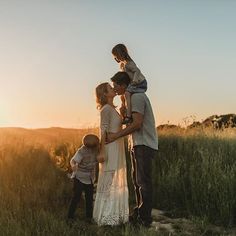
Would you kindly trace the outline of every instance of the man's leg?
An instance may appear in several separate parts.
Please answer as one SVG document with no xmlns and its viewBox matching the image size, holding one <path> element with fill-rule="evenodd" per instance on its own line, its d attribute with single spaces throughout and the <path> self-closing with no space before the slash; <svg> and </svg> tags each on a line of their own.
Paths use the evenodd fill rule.
<svg viewBox="0 0 236 236">
<path fill-rule="evenodd" d="M 139 211 L 139 215 L 144 224 L 149 225 L 152 221 L 151 213 L 152 207 L 152 160 L 155 155 L 155 150 L 143 145 L 139 145 L 141 146 L 135 146 L 134 148 L 135 158 L 137 166 L 137 185 L 141 188 L 139 188 L 141 199 L 140 197 Z"/>
<path fill-rule="evenodd" d="M 131 217 L 132 218 L 131 221 L 136 219 L 138 216 L 138 211 L 140 203 L 140 201 L 141 197 L 139 188 L 140 188 L 137 183 L 137 164 L 135 159 L 135 155 L 134 148 L 131 152 L 131 160 L 132 168 L 131 170 L 132 180 L 134 187 L 136 201 L 136 205 L 133 211 L 133 213 Z"/>
<path fill-rule="evenodd" d="M 94 189 L 93 184 L 86 184 L 85 187 L 85 192 L 86 208 L 86 216 L 88 219 L 92 219 L 93 209 L 93 191 Z"/>
<path fill-rule="evenodd" d="M 78 179 L 74 178 L 73 193 L 73 194 L 70 204 L 68 212 L 68 217 L 69 219 L 73 219 L 74 218 L 74 214 L 78 203 L 80 200 L 83 188 L 82 184 Z"/>
</svg>

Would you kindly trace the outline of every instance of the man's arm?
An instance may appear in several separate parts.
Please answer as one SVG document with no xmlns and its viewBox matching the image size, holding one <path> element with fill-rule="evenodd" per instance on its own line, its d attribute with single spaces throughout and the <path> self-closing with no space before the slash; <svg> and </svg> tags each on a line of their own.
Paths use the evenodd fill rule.
<svg viewBox="0 0 236 236">
<path fill-rule="evenodd" d="M 133 122 L 128 126 L 120 131 L 116 133 L 109 133 L 107 136 L 107 143 L 108 143 L 112 142 L 121 137 L 125 136 L 134 132 L 135 131 L 140 129 L 143 123 L 143 115 L 141 113 L 135 112 L 133 113 L 132 114 Z"/>
</svg>

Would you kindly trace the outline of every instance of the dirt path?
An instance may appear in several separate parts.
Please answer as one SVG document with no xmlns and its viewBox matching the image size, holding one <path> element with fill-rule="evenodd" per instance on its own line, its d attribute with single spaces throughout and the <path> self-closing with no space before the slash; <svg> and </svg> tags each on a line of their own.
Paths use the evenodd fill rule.
<svg viewBox="0 0 236 236">
<path fill-rule="evenodd" d="M 200 223 L 190 221 L 190 220 L 183 218 L 171 218 L 167 217 L 163 211 L 156 209 L 152 209 L 153 221 L 152 226 L 149 230 L 154 231 L 162 233 L 166 235 L 229 235 L 236 236 L 236 229 L 226 230 L 224 228 L 212 225 L 207 225 L 207 226 Z"/>
</svg>

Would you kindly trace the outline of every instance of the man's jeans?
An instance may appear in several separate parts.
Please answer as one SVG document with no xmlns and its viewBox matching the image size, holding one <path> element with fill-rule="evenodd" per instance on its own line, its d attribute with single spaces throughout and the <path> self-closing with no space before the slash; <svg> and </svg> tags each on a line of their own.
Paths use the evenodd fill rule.
<svg viewBox="0 0 236 236">
<path fill-rule="evenodd" d="M 137 205 L 136 210 L 136 212 L 138 207 L 138 214 L 142 221 L 146 223 L 151 223 L 152 221 L 151 213 L 152 207 L 152 161 L 157 151 L 149 147 L 142 145 L 136 145 L 138 146 L 134 146 L 133 150 L 131 151 L 132 173 L 132 178 L 134 186 Z"/>
</svg>

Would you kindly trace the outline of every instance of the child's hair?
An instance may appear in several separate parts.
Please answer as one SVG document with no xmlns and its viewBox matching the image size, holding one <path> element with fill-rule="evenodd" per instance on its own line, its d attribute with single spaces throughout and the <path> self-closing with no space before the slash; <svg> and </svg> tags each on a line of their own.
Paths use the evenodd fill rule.
<svg viewBox="0 0 236 236">
<path fill-rule="evenodd" d="M 106 104 L 107 104 L 107 96 L 106 98 L 105 93 L 107 93 L 108 92 L 107 87 L 109 83 L 107 82 L 103 83 L 102 83 L 97 86 L 95 91 L 96 95 L 96 98 L 97 108 L 100 109 Z"/>
<path fill-rule="evenodd" d="M 93 134 L 88 134 L 84 136 L 82 140 L 83 145 L 89 148 L 91 148 L 98 147 L 99 145 L 99 140 L 98 136 L 97 136 Z"/>
<path fill-rule="evenodd" d="M 112 52 L 113 55 L 117 57 L 119 58 L 117 59 L 124 60 L 132 60 L 128 53 L 128 51 L 125 45 L 123 44 L 117 44 L 117 45 L 113 47 Z"/>
</svg>

